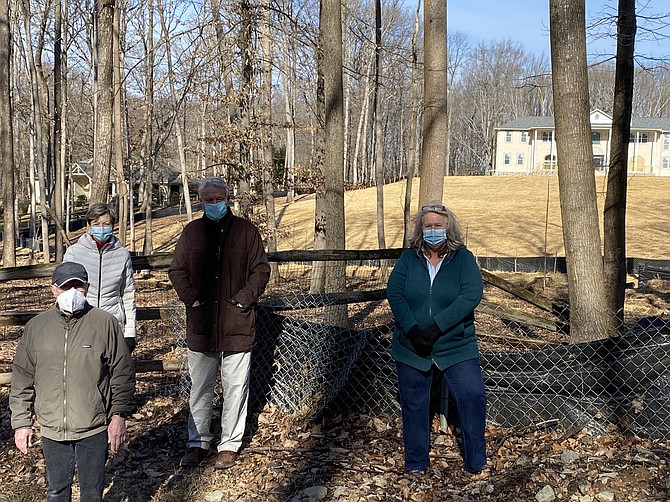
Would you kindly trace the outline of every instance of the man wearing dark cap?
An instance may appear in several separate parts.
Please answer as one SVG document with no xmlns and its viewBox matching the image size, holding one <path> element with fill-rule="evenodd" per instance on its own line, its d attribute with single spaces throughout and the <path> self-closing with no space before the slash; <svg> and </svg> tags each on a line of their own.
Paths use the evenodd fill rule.
<svg viewBox="0 0 670 502">
<path fill-rule="evenodd" d="M 133 363 L 118 322 L 112 315 L 87 303 L 88 275 L 80 263 L 67 262 L 59 265 L 53 270 L 51 290 L 57 300 L 55 306 L 31 319 L 26 325 L 13 362 L 12 382 L 9 403 L 12 414 L 11 423 L 15 433 L 15 445 L 25 455 L 32 443 L 34 421 L 39 422 L 48 483 L 47 501 L 70 501 L 74 471 L 76 466 L 82 501 L 101 501 L 104 487 L 104 468 L 108 450 L 116 454 L 125 440 L 125 419 L 131 411 L 135 386 Z"/>
</svg>

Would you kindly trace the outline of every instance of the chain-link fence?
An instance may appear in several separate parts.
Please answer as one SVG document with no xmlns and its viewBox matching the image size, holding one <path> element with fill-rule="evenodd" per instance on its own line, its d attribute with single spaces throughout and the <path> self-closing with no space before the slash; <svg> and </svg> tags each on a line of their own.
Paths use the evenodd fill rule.
<svg viewBox="0 0 670 502">
<path fill-rule="evenodd" d="M 540 301 L 540 295 L 524 298 L 494 286 L 485 272 L 485 297 L 476 314 L 476 328 L 482 357 L 481 361 L 488 397 L 488 420 L 493 424 L 516 430 L 540 423 L 554 424 L 569 430 L 586 426 L 597 432 L 613 425 L 644 437 L 670 438 L 670 287 L 653 289 L 647 282 L 644 291 L 628 290 L 626 315 L 618 330 L 619 336 L 589 343 L 571 344 L 568 329 L 565 286 L 548 301 Z M 250 405 L 256 411 L 271 403 L 286 413 L 309 419 L 324 413 L 399 416 L 395 364 L 390 354 L 393 320 L 385 295 L 386 282 L 396 259 L 380 252 L 377 258 L 349 258 L 337 261 L 294 259 L 274 260 L 272 278 L 260 303 L 257 321 L 258 343 L 253 353 Z M 158 394 L 185 406 L 190 381 L 185 366 L 185 316 L 164 269 L 137 273 L 138 308 L 164 306 L 160 318 L 138 320 L 138 348 L 134 354 L 137 361 L 158 360 L 175 362 L 180 371 L 138 372 L 138 404 Z M 53 302 L 45 281 L 43 286 L 31 282 L 5 291 L 6 310 L 21 308 L 39 310 Z M 534 274 L 523 285 L 525 291 L 555 285 L 565 278 L 560 274 Z M 20 326 L 5 327 L 5 342 L 15 344 L 20 334 Z M 438 384 L 435 391 L 437 406 L 441 396 Z M 35 292 L 26 296 L 24 286 Z"/>
<path fill-rule="evenodd" d="M 570 344 L 566 314 L 556 303 L 550 313 L 488 284 L 485 289 L 484 299 L 476 315 L 476 326 L 482 354 L 481 362 L 488 396 L 488 418 L 491 423 L 505 428 L 520 429 L 539 423 L 548 423 L 570 430 L 587 426 L 595 431 L 603 431 L 611 424 L 643 436 L 670 438 L 670 325 L 668 295 L 651 293 L 655 304 L 661 303 L 660 315 L 628 314 L 618 330 L 619 336 L 589 343 Z M 334 414 L 399 415 L 395 366 L 389 350 L 394 320 L 383 292 L 395 259 L 375 260 L 347 260 L 344 267 L 334 262 L 285 262 L 274 264 L 274 274 L 259 307 L 257 324 L 258 344 L 253 353 L 250 407 L 257 410 L 271 403 L 286 413 L 309 419 L 324 413 Z M 309 293 L 313 285 L 313 267 L 332 267 L 340 271 L 339 283 L 347 293 Z M 437 387 L 435 392 L 438 408 L 441 394 Z"/>
</svg>

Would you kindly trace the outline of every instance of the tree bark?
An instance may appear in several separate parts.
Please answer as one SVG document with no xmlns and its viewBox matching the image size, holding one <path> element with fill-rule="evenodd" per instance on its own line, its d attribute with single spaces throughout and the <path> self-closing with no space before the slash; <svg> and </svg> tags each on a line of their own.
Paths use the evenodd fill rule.
<svg viewBox="0 0 670 502">
<path fill-rule="evenodd" d="M 414 29 L 411 42 L 412 60 L 412 85 L 411 106 L 409 136 L 409 144 L 407 150 L 407 161 L 406 186 L 403 223 L 404 227 L 403 238 L 403 247 L 409 247 L 412 233 L 411 220 L 411 203 L 413 184 L 413 180 L 416 170 L 418 150 L 417 151 L 418 139 L 418 128 L 419 92 L 419 73 L 417 47 L 417 40 L 419 32 L 420 8 L 421 3 L 418 2 L 414 20 Z"/>
<path fill-rule="evenodd" d="M 424 100 L 422 160 L 420 170 L 419 206 L 430 200 L 443 200 L 444 177 L 448 170 L 446 151 L 446 139 L 448 135 L 447 108 L 447 15 L 446 2 L 442 0 L 426 0 L 424 6 Z"/>
<path fill-rule="evenodd" d="M 63 52 L 62 37 L 63 28 L 62 11 L 62 0 L 55 0 L 54 7 L 54 69 L 53 80 L 54 84 L 53 91 L 53 135 L 52 142 L 53 146 L 54 186 L 53 211 L 57 225 L 63 227 L 64 219 L 64 206 L 63 202 L 64 186 L 64 174 L 61 154 L 63 146 L 63 132 L 61 119 L 62 109 L 62 95 L 63 89 L 62 84 L 64 77 L 62 63 Z M 61 232 L 55 232 L 55 262 L 61 262 L 64 254 L 64 240 Z"/>
<path fill-rule="evenodd" d="M 97 56 L 97 67 L 95 74 L 97 95 L 95 111 L 93 173 L 90 203 L 107 202 L 110 178 L 113 141 L 113 122 L 114 88 L 113 76 L 114 70 L 113 60 L 114 22 L 115 0 L 97 0 L 95 4 L 95 49 Z"/>
<path fill-rule="evenodd" d="M 605 299 L 604 280 L 597 209 L 595 179 L 592 155 L 591 134 L 586 53 L 585 10 L 584 0 L 550 0 L 550 27 L 556 138 L 557 142 L 559 191 L 567 265 L 567 270 L 570 305 L 570 334 L 572 342 L 582 342 L 606 338 L 609 334 L 609 316 Z"/>
<path fill-rule="evenodd" d="M 610 162 L 604 212 L 604 265 L 605 287 L 608 309 L 615 314 L 614 321 L 620 326 L 623 322 L 623 310 L 625 297 L 626 271 L 626 241 L 625 236 L 626 222 L 627 174 L 630 128 L 632 113 L 634 74 L 634 46 L 636 30 L 635 0 L 619 0 L 617 28 L 617 48 Z"/>
<path fill-rule="evenodd" d="M 114 35 L 113 46 L 114 52 L 113 56 L 114 66 L 114 100 L 113 104 L 114 110 L 113 122 L 114 130 L 114 153 L 118 199 L 118 237 L 122 245 L 126 246 L 127 241 L 128 203 L 128 190 L 124 170 L 123 137 L 123 125 L 122 104 L 123 90 L 122 81 L 123 57 L 121 41 L 122 26 L 121 17 L 121 4 L 122 0 L 118 0 L 115 6 L 114 15 Z"/>
<path fill-rule="evenodd" d="M 143 250 L 143 254 L 148 255 L 153 253 L 152 230 L 152 218 L 153 178 L 155 154 L 154 150 L 153 139 L 154 97 L 154 63 L 155 59 L 154 44 L 154 5 L 153 0 L 149 0 L 148 7 L 148 23 L 146 61 L 145 122 L 146 129 L 144 141 L 144 167 L 145 171 L 144 188 L 145 220 Z"/>
<path fill-rule="evenodd" d="M 267 0 L 264 6 L 261 40 L 262 44 L 262 101 L 261 105 L 262 123 L 260 130 L 261 137 L 262 159 L 263 194 L 264 198 L 267 222 L 266 249 L 270 252 L 277 251 L 276 223 L 275 204 L 274 200 L 272 135 L 273 131 L 272 122 L 272 64 L 273 60 L 271 31 L 272 25 L 270 2 Z M 271 264 L 273 275 L 278 272 L 277 264 Z"/>
<path fill-rule="evenodd" d="M 374 133 L 375 157 L 374 161 L 375 173 L 375 178 L 377 202 L 376 207 L 376 214 L 378 245 L 379 249 L 386 249 L 384 226 L 384 147 L 381 95 L 382 55 L 382 21 L 381 0 L 375 0 L 375 67 L 374 90 Z"/>
<path fill-rule="evenodd" d="M 14 155 L 13 128 L 12 124 L 13 116 L 11 97 L 12 39 L 10 17 L 9 0 L 0 0 L 0 163 L 2 175 L 3 232 L 3 242 L 2 266 L 7 267 L 16 266 L 16 258 L 15 239 L 16 233 L 15 222 Z"/>
</svg>

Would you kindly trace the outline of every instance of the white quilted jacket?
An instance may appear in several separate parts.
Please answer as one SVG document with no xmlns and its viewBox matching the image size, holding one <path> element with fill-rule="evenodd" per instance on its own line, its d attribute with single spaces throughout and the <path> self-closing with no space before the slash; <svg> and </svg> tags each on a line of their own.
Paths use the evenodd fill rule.
<svg viewBox="0 0 670 502">
<path fill-rule="evenodd" d="M 77 242 L 67 248 L 63 260 L 82 264 L 87 270 L 90 285 L 87 296 L 87 300 L 91 305 L 105 310 L 115 316 L 121 325 L 125 337 L 136 337 L 136 320 L 135 287 L 130 253 L 124 248 L 116 237 L 112 236 L 110 240 L 100 251 L 89 233 L 84 233 Z"/>
</svg>

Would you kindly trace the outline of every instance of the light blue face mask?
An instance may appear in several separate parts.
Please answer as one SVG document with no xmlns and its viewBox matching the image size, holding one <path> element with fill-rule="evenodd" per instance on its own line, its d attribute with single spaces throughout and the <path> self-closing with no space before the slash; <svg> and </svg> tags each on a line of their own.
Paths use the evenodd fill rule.
<svg viewBox="0 0 670 502">
<path fill-rule="evenodd" d="M 428 229 L 423 229 L 423 237 L 424 241 L 430 248 L 435 249 L 439 248 L 446 240 L 446 229 L 432 228 Z"/>
<path fill-rule="evenodd" d="M 228 210 L 227 202 L 223 201 L 216 203 L 212 204 L 204 203 L 204 212 L 207 218 L 215 222 L 219 222 L 226 214 Z"/>
<path fill-rule="evenodd" d="M 92 226 L 91 229 L 91 235 L 98 241 L 102 243 L 109 241 L 112 235 L 113 231 L 111 226 Z"/>
</svg>

